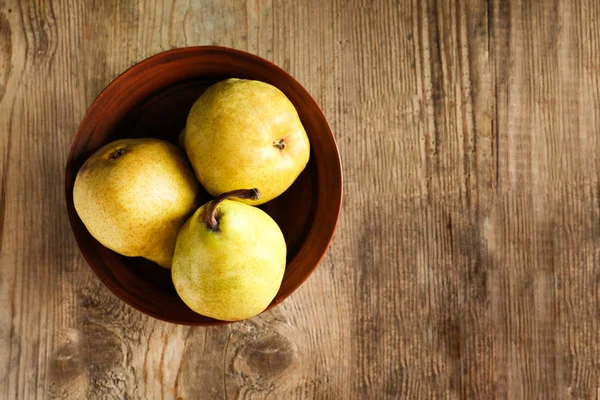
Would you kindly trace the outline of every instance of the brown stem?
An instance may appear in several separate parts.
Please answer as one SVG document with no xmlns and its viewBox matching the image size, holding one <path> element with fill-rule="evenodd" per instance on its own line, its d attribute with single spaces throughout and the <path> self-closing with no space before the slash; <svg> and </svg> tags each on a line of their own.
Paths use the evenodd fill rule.
<svg viewBox="0 0 600 400">
<path fill-rule="evenodd" d="M 205 215 L 205 222 L 208 228 L 213 231 L 218 231 L 218 222 L 215 215 L 217 210 L 218 205 L 224 200 L 231 197 L 235 197 L 241 199 L 258 200 L 261 196 L 261 191 L 257 188 L 252 189 L 239 189 L 224 193 L 218 196 L 210 202 L 209 206 Z"/>
</svg>

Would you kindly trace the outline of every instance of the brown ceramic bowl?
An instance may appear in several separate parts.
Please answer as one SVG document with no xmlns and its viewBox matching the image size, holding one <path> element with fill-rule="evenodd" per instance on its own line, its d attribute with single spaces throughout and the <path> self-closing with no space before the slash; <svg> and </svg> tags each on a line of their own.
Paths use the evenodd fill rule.
<svg viewBox="0 0 600 400">
<path fill-rule="evenodd" d="M 232 77 L 260 80 L 271 84 L 283 91 L 296 107 L 311 143 L 311 158 L 305 170 L 287 192 L 261 207 L 276 220 L 283 232 L 289 249 L 286 270 L 280 290 L 269 307 L 275 306 L 297 289 L 312 273 L 324 255 L 333 235 L 340 211 L 342 196 L 342 178 L 340 158 L 333 135 L 324 115 L 315 101 L 299 83 L 282 69 L 267 61 L 251 54 L 227 48 L 209 46 L 176 49 L 153 56 L 132 67 L 114 80 L 97 98 L 87 112 L 73 142 L 67 163 L 65 187 L 68 213 L 73 232 L 79 247 L 88 263 L 104 284 L 119 298 L 135 308 L 153 317 L 174 323 L 190 325 L 213 325 L 226 323 L 197 314 L 187 307 L 178 296 L 171 281 L 170 271 L 144 259 L 124 257 L 104 247 L 91 236 L 76 213 L 73 204 L 72 191 L 77 172 L 87 158 L 103 145 L 120 138 L 154 137 L 177 143 L 178 134 L 184 126 L 190 107 L 206 88 L 220 80 Z"/>
</svg>

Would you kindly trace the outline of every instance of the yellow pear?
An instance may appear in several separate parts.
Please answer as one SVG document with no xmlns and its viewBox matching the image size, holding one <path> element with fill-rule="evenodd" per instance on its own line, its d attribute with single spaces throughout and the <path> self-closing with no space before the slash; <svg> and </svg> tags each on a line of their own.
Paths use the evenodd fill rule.
<svg viewBox="0 0 600 400">
<path fill-rule="evenodd" d="M 246 190 L 242 189 L 225 193 L 199 208 L 182 227 L 178 236 L 173 260 L 172 275 L 174 286 L 181 299 L 194 311 L 205 316 L 226 321 L 236 321 L 252 317 L 263 311 L 271 302 L 280 288 L 286 265 L 286 243 L 279 226 L 268 214 L 258 208 L 227 198 L 236 197 L 242 200 L 255 200 L 261 195 L 257 189 Z"/>
<path fill-rule="evenodd" d="M 236 79 L 232 78 L 219 82 L 208 88 L 192 107 L 188 116 L 185 128 L 180 139 L 199 180 L 208 192 L 214 196 L 242 187 L 257 187 L 262 194 L 261 200 L 242 200 L 249 204 L 262 204 L 280 195 L 293 183 L 306 166 L 310 153 L 310 144 L 297 112 L 293 105 L 285 95 L 276 87 L 260 81 Z"/>
<path fill-rule="evenodd" d="M 154 139 L 124 139 L 107 144 L 91 156 L 79 170 L 73 189 L 73 200 L 76 211 L 91 235 L 107 248 L 126 256 L 139 256 L 149 259 L 166 268 L 170 269 L 178 230 L 188 217 L 197 207 L 196 198 L 199 188 L 198 184 L 190 167 L 182 152 L 175 146 L 165 141 Z"/>
</svg>

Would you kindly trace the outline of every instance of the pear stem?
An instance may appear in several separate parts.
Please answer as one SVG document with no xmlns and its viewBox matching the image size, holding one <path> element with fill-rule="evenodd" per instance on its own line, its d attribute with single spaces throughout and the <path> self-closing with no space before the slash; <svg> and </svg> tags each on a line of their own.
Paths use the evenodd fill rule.
<svg viewBox="0 0 600 400">
<path fill-rule="evenodd" d="M 219 231 L 218 222 L 216 218 L 216 213 L 218 205 L 223 201 L 231 197 L 235 197 L 241 199 L 258 200 L 261 196 L 261 191 L 257 188 L 252 189 L 239 189 L 224 193 L 221 194 L 211 201 L 208 207 L 205 218 L 205 223 L 210 230 L 215 231 Z"/>
</svg>

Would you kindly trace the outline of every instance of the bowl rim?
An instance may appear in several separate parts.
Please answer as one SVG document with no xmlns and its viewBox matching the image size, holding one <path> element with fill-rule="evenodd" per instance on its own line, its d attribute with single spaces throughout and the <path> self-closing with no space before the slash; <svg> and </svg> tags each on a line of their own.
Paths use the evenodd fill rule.
<svg viewBox="0 0 600 400">
<path fill-rule="evenodd" d="M 302 95 L 313 102 L 326 129 L 319 133 L 328 135 L 333 145 L 333 150 L 328 157 L 335 157 L 334 165 L 339 176 L 339 192 L 328 204 L 336 209 L 330 211 L 335 214 L 335 222 L 326 237 L 326 245 L 314 264 L 291 286 L 289 291 L 282 296 L 273 300 L 259 315 L 269 310 L 282 302 L 302 286 L 321 263 L 331 244 L 340 219 L 343 197 L 343 172 L 341 159 L 338 146 L 328 121 L 320 105 L 300 83 L 285 70 L 269 60 L 248 52 L 223 46 L 207 45 L 205 46 L 192 46 L 176 48 L 160 52 L 132 65 L 119 74 L 95 97 L 78 126 L 77 131 L 72 140 L 65 168 L 65 189 L 67 212 L 72 232 L 78 247 L 86 262 L 100 280 L 114 296 L 128 305 L 148 316 L 170 323 L 189 326 L 212 326 L 230 324 L 238 321 L 230 321 L 212 320 L 208 322 L 198 322 L 169 319 L 152 311 L 145 309 L 121 294 L 114 283 L 103 274 L 90 255 L 84 250 L 79 238 L 75 234 L 74 225 L 79 217 L 76 212 L 72 213 L 72 187 L 74 183 L 73 175 L 78 175 L 71 170 L 75 150 L 74 145 L 83 136 L 85 127 L 102 100 L 113 87 L 135 75 L 143 67 L 156 61 L 176 55 L 183 56 L 200 52 L 219 52 L 235 56 L 242 59 L 249 59 L 254 62 L 265 64 L 268 68 L 275 69 L 295 86 L 303 91 Z"/>
</svg>

